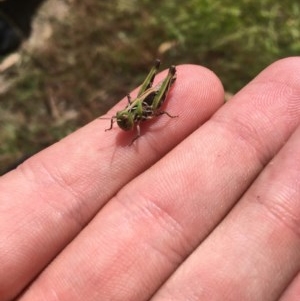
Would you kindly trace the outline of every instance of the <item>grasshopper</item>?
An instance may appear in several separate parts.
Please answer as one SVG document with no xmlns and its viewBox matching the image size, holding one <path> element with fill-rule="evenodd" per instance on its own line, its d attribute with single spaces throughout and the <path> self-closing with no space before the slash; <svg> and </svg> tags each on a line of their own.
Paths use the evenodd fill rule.
<svg viewBox="0 0 300 301">
<path fill-rule="evenodd" d="M 135 128 L 137 134 L 131 141 L 130 145 L 141 136 L 140 125 L 141 122 L 165 114 L 171 118 L 179 117 L 170 115 L 169 113 L 160 109 L 165 100 L 170 89 L 176 78 L 176 68 L 172 65 L 169 69 L 169 71 L 165 79 L 152 88 L 154 79 L 158 71 L 160 64 L 160 60 L 157 59 L 143 83 L 138 93 L 136 98 L 132 101 L 130 94 L 127 95 L 128 103 L 126 107 L 122 110 L 117 112 L 116 115 L 110 118 L 111 124 L 109 128 L 104 130 L 106 131 L 111 130 L 115 121 L 122 130 L 127 131 L 131 130 Z"/>
</svg>

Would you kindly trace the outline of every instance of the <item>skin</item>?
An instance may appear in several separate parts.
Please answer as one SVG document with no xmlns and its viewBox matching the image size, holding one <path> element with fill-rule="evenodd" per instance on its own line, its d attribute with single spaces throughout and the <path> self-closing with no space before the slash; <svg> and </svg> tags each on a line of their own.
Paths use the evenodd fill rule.
<svg viewBox="0 0 300 301">
<path fill-rule="evenodd" d="M 190 65 L 177 66 L 177 82 L 173 85 L 165 105 L 166 111 L 180 117 L 172 119 L 163 116 L 141 125 L 142 135 L 132 146 L 128 146 L 133 134 L 115 128 L 110 132 L 103 132 L 107 125 L 104 120 L 96 120 L 28 160 L 18 168 L 0 178 L 0 300 L 20 300 L 25 301 L 87 300 L 173 301 L 214 300 L 272 300 L 291 301 L 300 300 L 300 58 L 287 58 L 269 66 L 223 106 L 224 92 L 220 82 L 212 72 L 200 66 Z M 124 107 L 125 99 L 108 113 L 107 118 Z M 165 71 L 158 76 L 157 81 L 165 77 Z"/>
</svg>

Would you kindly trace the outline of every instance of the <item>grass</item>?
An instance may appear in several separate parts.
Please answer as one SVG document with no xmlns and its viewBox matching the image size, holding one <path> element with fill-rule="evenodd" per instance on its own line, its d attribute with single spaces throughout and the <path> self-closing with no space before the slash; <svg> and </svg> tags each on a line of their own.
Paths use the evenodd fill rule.
<svg viewBox="0 0 300 301">
<path fill-rule="evenodd" d="M 0 173 L 5 171 L 7 167 L 23 156 L 27 156 L 51 144 L 100 115 L 142 81 L 153 61 L 157 57 L 161 58 L 164 66 L 172 64 L 188 63 L 201 64 L 213 70 L 222 80 L 227 91 L 234 93 L 270 63 L 280 58 L 300 54 L 300 5 L 297 0 L 277 3 L 272 0 L 252 1 L 242 0 L 238 2 L 230 0 L 221 1 L 191 0 L 184 3 L 178 0 L 171 1 L 145 0 L 113 0 L 108 2 L 93 0 L 80 1 L 74 0 L 69 3 L 64 0 L 67 4 L 69 12 L 63 19 L 47 18 L 47 8 L 42 9 L 38 17 L 39 22 L 47 21 L 51 26 L 53 33 L 46 46 L 31 48 L 25 46 L 20 52 L 21 58 L 19 63 L 5 71 L 2 77 L 9 86 L 0 96 Z"/>
</svg>

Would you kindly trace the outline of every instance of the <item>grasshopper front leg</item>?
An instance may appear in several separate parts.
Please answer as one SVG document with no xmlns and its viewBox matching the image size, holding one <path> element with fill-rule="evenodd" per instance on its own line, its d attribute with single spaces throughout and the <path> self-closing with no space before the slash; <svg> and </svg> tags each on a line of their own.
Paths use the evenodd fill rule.
<svg viewBox="0 0 300 301">
<path fill-rule="evenodd" d="M 111 119 L 111 121 L 110 128 L 104 130 L 106 131 L 111 130 L 113 126 L 114 121 L 116 117 L 117 116 L 113 116 Z"/>
<path fill-rule="evenodd" d="M 140 131 L 140 127 L 139 122 L 136 126 L 137 134 L 132 140 L 130 144 L 128 145 L 131 146 L 141 135 Z"/>
<path fill-rule="evenodd" d="M 159 116 L 165 114 L 169 117 L 172 118 L 180 117 L 177 115 L 172 115 L 170 114 L 166 111 L 158 111 L 160 112 L 156 112 L 155 115 L 155 116 Z"/>
</svg>

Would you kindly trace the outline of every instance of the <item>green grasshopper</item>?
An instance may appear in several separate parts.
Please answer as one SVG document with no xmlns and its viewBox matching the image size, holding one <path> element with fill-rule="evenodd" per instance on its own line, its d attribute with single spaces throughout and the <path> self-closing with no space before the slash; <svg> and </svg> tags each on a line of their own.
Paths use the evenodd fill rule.
<svg viewBox="0 0 300 301">
<path fill-rule="evenodd" d="M 140 122 L 165 114 L 171 118 L 179 117 L 170 115 L 169 113 L 160 109 L 165 100 L 170 89 L 176 78 L 176 69 L 173 65 L 169 68 L 169 72 L 164 80 L 153 87 L 152 87 L 154 79 L 158 71 L 160 65 L 160 61 L 158 58 L 141 86 L 136 98 L 132 100 L 130 94 L 127 95 L 128 103 L 126 107 L 122 110 L 117 112 L 116 115 L 110 118 L 111 122 L 110 128 L 104 130 L 106 131 L 111 130 L 115 121 L 122 130 L 127 131 L 136 128 L 137 135 L 133 139 L 130 144 L 130 145 L 141 136 L 140 126 Z"/>
</svg>

